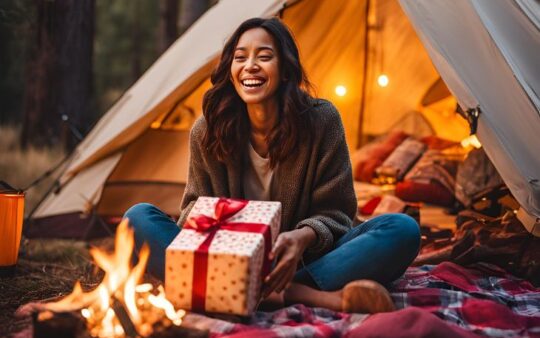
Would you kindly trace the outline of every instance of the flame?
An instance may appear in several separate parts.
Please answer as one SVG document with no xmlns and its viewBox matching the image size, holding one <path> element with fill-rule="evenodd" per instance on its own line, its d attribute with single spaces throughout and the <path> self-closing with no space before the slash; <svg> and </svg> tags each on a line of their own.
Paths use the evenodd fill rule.
<svg viewBox="0 0 540 338">
<path fill-rule="evenodd" d="M 176 325 L 181 325 L 182 321 L 182 317 L 185 315 L 185 311 L 181 310 L 175 311 L 173 306 L 165 297 L 165 292 L 161 284 L 158 288 L 159 293 L 158 296 L 150 295 L 148 299 L 151 304 L 156 307 L 160 308 L 164 310 L 167 317 Z"/>
<path fill-rule="evenodd" d="M 91 248 L 90 253 L 97 265 L 106 272 L 100 285 L 90 292 L 84 292 L 79 281 L 75 285 L 73 291 L 69 295 L 58 301 L 44 304 L 43 309 L 54 312 L 65 312 L 81 310 L 81 315 L 87 320 L 87 327 L 91 335 L 95 337 L 123 337 L 125 334 L 121 319 L 114 311 L 119 309 L 112 304 L 119 301 L 139 335 L 148 337 L 153 331 L 153 324 L 160 322 L 166 324 L 167 320 L 174 325 L 181 325 L 185 310 L 175 310 L 172 304 L 166 299 L 162 285 L 157 288 L 157 294 L 153 294 L 154 288 L 150 283 L 139 284 L 144 274 L 150 251 L 146 243 L 140 250 L 138 263 L 132 268 L 131 263 L 131 258 L 134 247 L 133 229 L 129 227 L 127 218 L 118 225 L 115 240 L 115 252 L 110 254 L 98 248 Z"/>
</svg>

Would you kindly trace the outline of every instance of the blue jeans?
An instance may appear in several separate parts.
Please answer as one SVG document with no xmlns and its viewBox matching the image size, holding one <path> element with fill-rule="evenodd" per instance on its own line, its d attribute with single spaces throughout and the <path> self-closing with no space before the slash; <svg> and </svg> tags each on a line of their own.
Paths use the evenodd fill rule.
<svg viewBox="0 0 540 338">
<path fill-rule="evenodd" d="M 405 214 L 385 214 L 369 220 L 353 228 L 337 241 L 333 250 L 298 270 L 295 276 L 295 281 L 327 291 L 340 289 L 349 282 L 360 279 L 370 279 L 386 285 L 402 275 L 418 254 L 420 243 L 420 234 L 419 227 L 415 220 Z M 164 281 L 165 257 L 165 250 L 180 231 L 175 221 L 151 204 L 141 203 L 130 208 L 124 216 L 128 219 L 135 231 L 135 243 L 138 250 L 145 241 L 150 245 L 150 254 L 147 271 L 156 277 Z"/>
</svg>

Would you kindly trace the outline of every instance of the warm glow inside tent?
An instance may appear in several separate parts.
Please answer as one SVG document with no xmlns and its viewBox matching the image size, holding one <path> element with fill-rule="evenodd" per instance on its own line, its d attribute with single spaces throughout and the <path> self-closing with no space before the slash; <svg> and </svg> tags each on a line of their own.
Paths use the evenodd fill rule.
<svg viewBox="0 0 540 338">
<path fill-rule="evenodd" d="M 501 53 L 485 31 L 487 22 L 472 19 L 480 13 L 476 1 L 436 1 L 420 4 L 405 0 L 400 4 L 397 0 L 359 1 L 311 0 L 290 1 L 278 0 L 243 1 L 239 0 L 221 0 L 204 15 L 157 60 L 154 64 L 122 97 L 106 114 L 75 151 L 60 178 L 59 188 L 49 194 L 35 211 L 29 233 L 40 236 L 77 237 L 85 235 L 91 215 L 120 217 L 129 206 L 139 202 L 149 202 L 176 216 L 187 177 L 189 127 L 201 113 L 202 94 L 210 87 L 209 77 L 225 41 L 241 22 L 252 17 L 268 17 L 279 15 L 291 29 L 299 45 L 303 64 L 318 96 L 332 101 L 341 113 L 349 148 L 354 150 L 368 139 L 397 128 L 418 136 L 433 134 L 459 142 L 469 134 L 469 124 L 455 112 L 457 101 L 465 108 L 474 108 L 473 101 L 488 113 L 493 97 L 477 96 L 470 89 L 477 86 L 482 72 L 500 72 L 496 69 L 479 68 L 480 74 L 460 66 L 468 56 L 471 62 L 483 63 L 474 59 L 480 50 L 494 54 Z M 534 221 L 540 213 L 538 194 L 530 194 L 522 182 L 508 183 L 508 169 L 503 169 L 502 174 L 519 201 Z M 480 125 L 480 136 L 493 145 L 487 152 L 498 169 L 517 164 L 498 152 L 498 132 L 485 132 L 496 123 L 486 119 Z M 530 144 L 522 144 L 520 150 L 528 171 L 522 173 L 528 180 L 531 168 L 540 169 L 537 160 L 526 158 Z M 457 48 L 447 52 L 446 47 L 458 48 L 463 37 L 468 34 L 479 41 L 463 41 L 470 54 L 459 61 L 456 55 Z M 446 26 L 437 25 L 447 14 L 459 12 L 471 16 L 469 21 L 444 22 Z M 493 81 L 508 81 L 508 65 L 502 62 L 503 77 L 491 76 Z M 436 36 L 431 33 L 445 30 L 445 36 Z M 513 20 L 522 20 L 525 14 L 512 13 L 519 16 Z M 507 1 L 509 7 L 517 6 L 514 1 Z M 504 86 L 493 86 L 494 90 L 503 90 Z M 539 127 L 537 118 L 531 127 Z M 415 30 L 423 32 L 419 39 Z M 430 10 L 434 17 L 424 15 Z M 502 123 L 494 129 L 506 127 Z M 484 83 L 488 91 L 491 84 Z"/>
</svg>

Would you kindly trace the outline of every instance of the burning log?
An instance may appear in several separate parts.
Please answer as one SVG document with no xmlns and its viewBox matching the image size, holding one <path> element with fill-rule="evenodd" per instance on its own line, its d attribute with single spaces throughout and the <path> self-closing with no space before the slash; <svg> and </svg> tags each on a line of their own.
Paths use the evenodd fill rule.
<svg viewBox="0 0 540 338">
<path fill-rule="evenodd" d="M 83 316 L 75 312 L 55 313 L 47 312 L 35 313 L 32 317 L 33 321 L 33 338 L 48 338 L 52 337 L 73 338 L 92 338 L 86 327 L 86 322 Z M 154 331 L 148 338 L 176 338 L 180 337 L 187 338 L 205 338 L 209 336 L 209 332 L 181 326 L 165 326 L 159 324 L 155 326 Z"/>
<path fill-rule="evenodd" d="M 130 319 L 129 314 L 124 305 L 117 297 L 113 297 L 112 308 L 118 319 L 122 327 L 126 337 L 137 337 L 138 335 L 136 328 L 134 324 Z"/>
<path fill-rule="evenodd" d="M 85 319 L 81 316 L 73 312 L 59 313 L 55 314 L 46 310 L 45 312 L 35 313 L 32 316 L 34 338 L 47 338 L 52 337 L 75 338 L 88 338 L 92 337 L 87 333 Z"/>
<path fill-rule="evenodd" d="M 115 242 L 115 252 L 111 254 L 94 247 L 89 251 L 99 267 L 105 271 L 103 281 L 91 292 L 83 292 L 81 285 L 77 282 L 71 294 L 56 302 L 38 304 L 28 310 L 39 313 L 34 316 L 34 337 L 41 337 L 170 337 L 174 336 L 199 337 L 208 336 L 207 332 L 180 327 L 185 314 L 185 310 L 175 310 L 172 304 L 166 299 L 164 290 L 161 285 L 157 287 L 157 294 L 152 284 L 139 284 L 144 272 L 149 255 L 149 249 L 145 244 L 140 251 L 138 263 L 132 268 L 130 263 L 134 245 L 133 231 L 125 220 L 118 226 Z"/>
</svg>

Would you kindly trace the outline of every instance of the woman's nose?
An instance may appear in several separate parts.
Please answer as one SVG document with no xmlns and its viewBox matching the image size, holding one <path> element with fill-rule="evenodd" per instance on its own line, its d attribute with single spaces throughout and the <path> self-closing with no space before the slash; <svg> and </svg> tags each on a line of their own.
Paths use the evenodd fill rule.
<svg viewBox="0 0 540 338">
<path fill-rule="evenodd" d="M 255 58 L 249 58 L 247 61 L 246 70 L 252 72 L 250 71 L 254 71 L 258 70 L 259 67 L 257 63 Z"/>
</svg>

